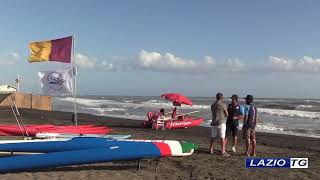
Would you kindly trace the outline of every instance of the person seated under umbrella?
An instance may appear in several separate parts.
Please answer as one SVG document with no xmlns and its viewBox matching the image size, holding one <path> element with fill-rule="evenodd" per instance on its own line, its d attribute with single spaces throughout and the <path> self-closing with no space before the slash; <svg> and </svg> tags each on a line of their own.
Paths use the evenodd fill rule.
<svg viewBox="0 0 320 180">
<path fill-rule="evenodd" d="M 165 119 L 165 114 L 164 109 L 160 109 L 160 113 L 158 114 L 158 118 L 163 119 Z"/>
<path fill-rule="evenodd" d="M 183 118 L 183 115 L 178 115 L 178 117 L 177 114 L 177 106 L 181 106 L 181 103 L 180 103 L 176 101 L 174 101 L 173 103 L 173 107 L 174 105 L 175 107 L 172 112 L 171 118 L 173 119 L 171 120 L 175 120 L 176 116 L 177 116 L 177 118 L 177 120 L 183 120 L 184 116 Z"/>
<path fill-rule="evenodd" d="M 169 120 L 169 119 L 170 118 L 165 116 L 165 112 L 164 109 L 160 109 L 160 112 L 159 113 L 155 113 L 157 117 L 155 118 L 157 119 L 164 120 L 166 120 L 164 121 Z"/>
<path fill-rule="evenodd" d="M 181 106 L 181 104 L 189 105 L 192 106 L 192 104 L 193 104 L 191 100 L 181 94 L 177 93 L 168 93 L 166 94 L 162 94 L 161 97 L 162 97 L 173 102 L 173 106 L 175 106 L 174 110 L 173 111 L 171 116 L 171 120 L 182 120 L 184 119 L 184 115 L 179 115 L 177 119 L 175 119 L 177 115 L 177 110 L 176 106 Z"/>
</svg>

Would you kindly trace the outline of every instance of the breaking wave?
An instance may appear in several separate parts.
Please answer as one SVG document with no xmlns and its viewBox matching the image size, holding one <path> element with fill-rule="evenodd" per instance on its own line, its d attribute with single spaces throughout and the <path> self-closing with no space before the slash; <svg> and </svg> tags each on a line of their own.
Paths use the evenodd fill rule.
<svg viewBox="0 0 320 180">
<path fill-rule="evenodd" d="M 260 106 L 263 108 L 277 109 L 290 110 L 294 110 L 297 108 L 294 106 L 286 105 L 272 104 L 267 104 L 265 105 Z"/>
<path fill-rule="evenodd" d="M 306 118 L 315 119 L 319 119 L 320 117 L 320 112 L 310 112 L 306 111 L 292 110 L 288 110 L 272 109 L 264 108 L 260 108 L 257 110 L 261 113 L 267 114 L 270 115 L 280 116 L 297 117 Z"/>
<path fill-rule="evenodd" d="M 135 108 L 144 107 L 163 107 L 161 108 L 168 107 L 173 107 L 172 102 L 163 101 L 159 100 L 152 100 L 144 101 L 139 103 L 131 101 L 126 101 L 124 102 L 112 100 L 102 99 L 104 100 L 99 100 L 83 98 L 77 98 L 77 104 L 80 104 L 85 106 L 94 107 L 109 105 L 115 105 L 123 107 L 131 107 Z M 191 106 L 185 105 L 183 105 L 179 108 L 184 109 L 208 109 L 211 107 L 208 105 L 195 105 Z M 70 102 L 74 103 L 74 98 L 70 97 L 66 97 L 64 98 L 57 98 L 58 100 Z"/>
<path fill-rule="evenodd" d="M 316 137 L 320 137 L 320 131 L 317 131 L 320 121 L 320 100 L 305 100 L 293 99 L 289 100 L 285 99 L 260 99 L 256 104 L 258 108 L 259 115 L 264 120 L 257 124 L 257 131 L 264 132 L 295 135 Z M 106 116 L 110 117 L 140 120 L 145 120 L 147 111 L 157 111 L 161 108 L 164 108 L 167 113 L 172 109 L 172 102 L 155 97 L 107 96 L 93 96 L 95 97 L 87 96 L 77 97 L 78 108 L 79 112 L 102 116 Z M 203 122 L 202 126 L 209 127 L 211 122 L 210 104 L 212 103 L 212 99 L 208 98 L 192 98 L 195 105 L 191 106 L 183 105 L 177 109 L 182 113 L 186 113 L 192 111 L 199 111 L 195 116 L 200 116 L 206 118 L 207 120 Z M 70 97 L 55 97 L 53 100 L 53 109 L 59 111 L 67 111 L 72 112 L 73 108 L 74 98 Z"/>
</svg>

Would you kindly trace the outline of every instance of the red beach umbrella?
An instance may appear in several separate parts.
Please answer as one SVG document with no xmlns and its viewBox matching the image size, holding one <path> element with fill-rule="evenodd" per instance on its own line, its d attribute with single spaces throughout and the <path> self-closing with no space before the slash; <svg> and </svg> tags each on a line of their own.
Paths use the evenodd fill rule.
<svg viewBox="0 0 320 180">
<path fill-rule="evenodd" d="M 192 106 L 192 101 L 186 97 L 178 93 L 170 93 L 166 94 L 163 94 L 160 96 L 166 99 L 172 101 L 175 106 L 179 105 L 184 104 Z"/>
</svg>

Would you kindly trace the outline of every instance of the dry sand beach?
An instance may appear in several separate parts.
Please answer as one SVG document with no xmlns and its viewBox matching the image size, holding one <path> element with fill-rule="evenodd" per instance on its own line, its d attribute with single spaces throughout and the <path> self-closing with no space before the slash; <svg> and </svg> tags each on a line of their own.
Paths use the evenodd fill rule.
<svg viewBox="0 0 320 180">
<path fill-rule="evenodd" d="M 209 128 L 201 127 L 197 127 L 188 129 L 157 131 L 149 129 L 145 129 L 141 127 L 142 121 L 104 117 L 100 117 L 86 114 L 79 114 L 79 120 L 80 124 L 84 124 L 107 125 L 113 129 L 113 134 L 131 134 L 133 138 L 150 139 L 161 139 L 188 140 L 200 145 L 200 147 L 192 156 L 186 157 L 173 157 L 160 159 L 158 166 L 157 173 L 155 173 L 155 161 L 151 160 L 143 160 L 141 166 L 141 170 L 137 172 L 135 162 L 131 161 L 125 162 L 114 162 L 88 165 L 64 167 L 45 169 L 15 173 L 10 173 L 0 174 L 0 180 L 11 179 L 21 179 L 25 180 L 34 179 L 46 180 L 63 179 L 84 179 L 163 179 L 266 179 L 319 179 L 320 175 L 320 143 L 319 139 L 294 136 L 262 133 L 257 133 L 257 157 L 304 157 L 309 158 L 309 169 L 245 169 L 245 158 L 242 154 L 244 151 L 244 142 L 240 139 L 238 153 L 232 153 L 229 146 L 230 157 L 222 157 L 217 153 L 213 155 L 209 154 L 208 148 L 209 136 Z M 51 112 L 28 110 L 21 109 L 21 113 L 24 120 L 25 124 L 48 124 L 63 125 L 72 124 L 71 119 L 71 113 L 53 111 Z M 0 109 L 0 119 L 2 124 L 14 124 L 15 121 L 11 112 L 9 109 Z M 17 137 L 1 137 L 1 139 L 12 139 Z M 218 150 L 219 146 L 214 149 Z"/>
</svg>

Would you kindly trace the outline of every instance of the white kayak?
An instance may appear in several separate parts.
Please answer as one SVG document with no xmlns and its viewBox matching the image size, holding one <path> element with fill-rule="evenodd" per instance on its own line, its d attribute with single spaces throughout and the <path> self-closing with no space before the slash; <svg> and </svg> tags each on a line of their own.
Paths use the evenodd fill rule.
<svg viewBox="0 0 320 180">
<path fill-rule="evenodd" d="M 35 137 L 41 139 L 56 139 L 54 138 L 61 139 L 68 139 L 78 137 L 86 137 L 99 138 L 114 139 L 116 140 L 127 139 L 131 137 L 131 135 L 107 135 L 89 134 L 78 134 L 60 133 L 36 133 Z"/>
</svg>

